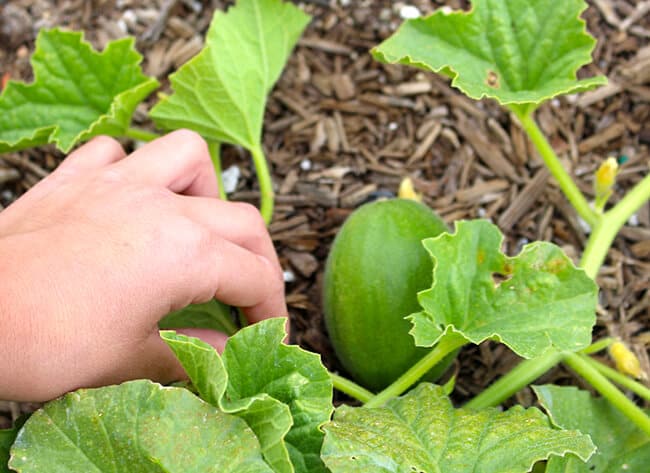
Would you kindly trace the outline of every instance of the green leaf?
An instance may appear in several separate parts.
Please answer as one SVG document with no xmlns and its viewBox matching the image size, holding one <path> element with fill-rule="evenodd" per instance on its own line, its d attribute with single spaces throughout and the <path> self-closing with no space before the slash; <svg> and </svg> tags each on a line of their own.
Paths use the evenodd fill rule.
<svg viewBox="0 0 650 473">
<path fill-rule="evenodd" d="M 536 408 L 525 409 L 517 406 L 505 412 L 492 408 L 478 410 L 454 409 L 441 387 L 423 383 L 407 395 L 391 400 L 383 408 L 355 408 L 344 406 L 337 409 L 333 421 L 324 426 L 323 460 L 333 473 L 417 472 L 426 473 L 517 473 L 530 471 L 534 463 L 554 455 L 564 455 L 570 452 L 586 460 L 595 448 L 588 437 L 578 432 L 557 430 L 552 427 L 546 417 Z"/>
<path fill-rule="evenodd" d="M 53 29 L 40 31 L 36 41 L 36 49 L 31 59 L 35 78 L 32 84 L 10 81 L 0 98 L 0 153 L 54 142 L 60 150 L 67 152 L 77 143 L 100 134 L 116 136 L 123 135 L 129 124 L 136 106 L 158 87 L 158 81 L 144 76 L 139 65 L 142 58 L 134 49 L 134 38 L 128 38 L 110 42 L 102 53 L 95 52 L 89 43 L 85 42 L 81 33 Z"/>
<path fill-rule="evenodd" d="M 411 331 L 418 346 L 433 346 L 447 330 L 459 332 L 470 342 L 478 344 L 489 338 L 503 342 L 522 357 L 529 358 L 539 356 L 551 347 L 561 350 L 576 351 L 590 345 L 597 301 L 597 285 L 581 270 L 576 268 L 566 255 L 555 245 L 545 242 L 536 242 L 525 246 L 517 257 L 507 257 L 500 250 L 503 237 L 496 226 L 484 220 L 456 222 L 456 233 L 423 240 L 423 244 L 434 260 L 434 274 L 432 288 L 418 293 L 418 299 L 424 311 L 409 316 L 414 326 Z M 500 282 L 494 280 L 494 273 L 508 279 Z"/>
<path fill-rule="evenodd" d="M 229 306 L 214 299 L 206 303 L 198 304 L 193 304 L 177 311 L 172 312 L 163 318 L 158 324 L 160 329 L 169 330 L 183 328 L 203 328 L 215 330 L 222 332 L 228 335 L 233 335 L 237 330 L 232 319 Z"/>
<path fill-rule="evenodd" d="M 547 411 L 552 422 L 562 428 L 575 429 L 590 435 L 598 450 L 587 463 L 571 456 L 561 459 L 555 458 L 550 461 L 547 467 L 546 473 L 619 473 L 624 471 L 637 472 L 647 471 L 650 463 L 650 438 L 606 400 L 601 398 L 592 398 L 588 392 L 572 387 L 563 387 L 551 385 L 533 386 L 543 408 Z"/>
<path fill-rule="evenodd" d="M 8 468 L 9 454 L 10 448 L 14 441 L 18 432 L 18 428 L 13 428 L 11 429 L 0 429 L 0 473 L 10 473 L 10 470 Z"/>
<path fill-rule="evenodd" d="M 596 42 L 585 30 L 585 22 L 578 16 L 587 6 L 583 0 L 473 0 L 472 11 L 447 13 L 440 10 L 425 18 L 407 20 L 396 33 L 373 50 L 374 57 L 381 62 L 406 64 L 446 75 L 452 78 L 452 84 L 468 96 L 477 100 L 487 96 L 504 104 L 516 104 L 530 110 L 544 101 L 558 95 L 582 92 L 606 83 L 606 78 L 599 76 L 583 80 L 576 80 L 576 70 L 592 61 L 591 54 Z"/>
<path fill-rule="evenodd" d="M 202 398 L 225 411 L 243 417 L 259 438 L 265 460 L 278 472 L 311 472 L 326 471 L 319 457 L 323 436 L 318 427 L 330 419 L 332 409 L 332 384 L 328 373 L 321 363 L 318 356 L 294 346 L 283 345 L 285 319 L 277 318 L 254 324 L 241 330 L 229 340 L 222 357 L 211 347 L 198 339 L 169 332 L 161 332 L 162 336 L 176 354 Z"/>
<path fill-rule="evenodd" d="M 279 0 L 240 0 L 225 13 L 216 11 L 211 24 L 204 49 L 170 77 L 173 94 L 163 100 L 152 109 L 151 115 L 158 126 L 165 129 L 172 129 L 184 127 L 197 131 L 207 139 L 238 144 L 250 149 L 259 146 L 267 95 L 279 77 L 293 47 L 311 18 L 293 5 Z"/>
<path fill-rule="evenodd" d="M 263 460 L 257 438 L 241 419 L 220 412 L 183 388 L 166 388 L 149 381 L 140 380 L 98 389 L 83 389 L 46 404 L 44 408 L 34 413 L 21 430 L 11 451 L 10 467 L 20 473 L 43 472 L 112 472 L 168 473 L 193 471 L 200 472 L 266 473 L 272 471 Z"/>
</svg>

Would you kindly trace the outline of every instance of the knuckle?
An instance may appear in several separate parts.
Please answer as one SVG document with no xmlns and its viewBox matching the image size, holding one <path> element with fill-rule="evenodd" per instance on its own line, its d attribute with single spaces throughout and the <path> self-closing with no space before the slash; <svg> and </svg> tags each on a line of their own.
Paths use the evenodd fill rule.
<svg viewBox="0 0 650 473">
<path fill-rule="evenodd" d="M 100 145 L 104 148 L 110 149 L 110 151 L 116 154 L 123 154 L 124 151 L 120 143 L 112 137 L 104 135 L 100 135 L 93 138 L 93 142 Z"/>
<path fill-rule="evenodd" d="M 267 233 L 266 225 L 258 209 L 253 205 L 249 203 L 242 202 L 238 202 L 233 204 L 237 206 L 237 211 L 241 216 L 242 218 L 246 220 L 247 224 L 252 231 L 259 233 Z"/>
<path fill-rule="evenodd" d="M 174 137 L 180 141 L 185 152 L 192 156 L 197 158 L 201 157 L 208 156 L 208 150 L 206 141 L 198 133 L 188 129 L 181 129 L 173 132 Z"/>
<path fill-rule="evenodd" d="M 284 292 L 285 283 L 284 282 L 284 277 L 281 270 L 277 269 L 273 263 L 264 257 L 260 256 L 260 258 L 268 268 L 269 278 L 269 291 L 273 293 Z"/>
</svg>

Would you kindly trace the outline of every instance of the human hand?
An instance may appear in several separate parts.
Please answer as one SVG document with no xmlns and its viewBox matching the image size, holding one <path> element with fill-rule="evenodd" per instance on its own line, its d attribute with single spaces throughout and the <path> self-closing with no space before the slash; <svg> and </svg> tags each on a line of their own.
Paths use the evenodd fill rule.
<svg viewBox="0 0 650 473">
<path fill-rule="evenodd" d="M 241 308 L 251 323 L 272 316 L 287 316 L 282 273 L 273 245 L 259 212 L 249 204 L 219 201 L 217 182 L 205 142 L 195 133 L 181 130 L 156 140 L 126 156 L 120 145 L 112 138 L 98 137 L 75 151 L 53 172 L 0 214 L 0 382 L 0 399 L 45 401 L 80 387 L 95 387 L 143 377 L 165 382 L 184 378 L 183 369 L 158 334 L 157 323 L 165 314 L 193 303 L 206 302 L 213 298 Z M 211 330 L 187 329 L 178 331 L 201 338 L 221 350 L 227 336 Z"/>
</svg>

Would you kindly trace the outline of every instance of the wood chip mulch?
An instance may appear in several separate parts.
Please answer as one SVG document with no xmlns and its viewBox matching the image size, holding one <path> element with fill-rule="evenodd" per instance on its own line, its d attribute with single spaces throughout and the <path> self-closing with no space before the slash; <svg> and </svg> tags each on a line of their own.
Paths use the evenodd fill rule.
<svg viewBox="0 0 650 473">
<path fill-rule="evenodd" d="M 300 5 L 314 16 L 269 101 L 265 123 L 264 142 L 277 190 L 276 211 L 270 231 L 289 277 L 287 293 L 296 343 L 321 354 L 330 369 L 340 368 L 331 350 L 322 321 L 320 290 L 324 260 L 337 229 L 354 208 L 369 200 L 395 194 L 402 178 L 409 175 L 426 202 L 449 223 L 459 219 L 489 218 L 506 234 L 505 252 L 515 254 L 529 241 L 548 240 L 560 245 L 575 260 L 580 254 L 588 235 L 515 120 L 492 101 L 473 102 L 450 88 L 447 80 L 422 71 L 376 63 L 367 51 L 391 34 L 401 22 L 399 13 L 402 3 L 383 1 L 311 1 Z M 580 71 L 581 76 L 605 74 L 610 84 L 584 95 L 556 98 L 536 112 L 541 127 L 587 197 L 592 197 L 592 174 L 606 156 L 628 157 L 620 173 L 613 203 L 650 170 L 650 1 L 620 0 L 591 0 L 584 15 L 590 32 L 598 39 L 594 63 Z M 56 25 L 85 30 L 87 38 L 97 47 L 126 34 L 136 35 L 146 73 L 161 79 L 199 51 L 213 10 L 225 7 L 222 1 L 172 0 L 19 0 L 0 4 L 0 74 L 15 79 L 32 79 L 28 61 L 37 29 Z M 618 336 L 631 345 L 650 374 L 650 204 L 646 203 L 621 231 L 597 280 L 601 288 L 596 336 Z M 49 148 L 0 156 L 0 210 L 55 168 L 62 156 Z M 456 363 L 458 400 L 474 395 L 517 362 L 504 346 L 486 344 L 465 350 Z M 248 154 L 237 147 L 224 148 L 224 168 L 238 165 L 241 175 L 231 199 L 256 202 L 259 194 Z M 468 8 L 468 1 L 414 1 L 406 2 L 427 13 L 438 7 Z M 556 369 L 542 381 L 575 382 L 567 371 Z M 6 422 L 17 414 L 16 404 L 0 405 Z M 142 106 L 136 115 L 136 122 L 149 127 Z M 523 391 L 516 400 L 530 405 L 531 394 Z"/>
</svg>

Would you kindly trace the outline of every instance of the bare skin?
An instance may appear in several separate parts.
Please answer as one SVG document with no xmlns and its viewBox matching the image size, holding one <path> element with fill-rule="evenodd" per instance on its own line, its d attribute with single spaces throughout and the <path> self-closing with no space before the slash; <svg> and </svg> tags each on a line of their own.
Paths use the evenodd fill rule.
<svg viewBox="0 0 650 473">
<path fill-rule="evenodd" d="M 143 377 L 163 382 L 184 378 L 184 372 L 158 334 L 157 322 L 170 311 L 215 298 L 243 309 L 248 321 L 255 322 L 271 316 L 287 316 L 281 267 L 259 211 L 249 204 L 219 201 L 217 183 L 205 142 L 193 132 L 180 130 L 152 142 L 127 156 L 117 141 L 99 136 L 74 152 L 52 173 L 0 214 L 0 399 L 44 401 L 81 387 L 95 387 Z M 209 330 L 189 329 L 178 331 L 201 338 L 221 351 L 227 336 Z"/>
</svg>

